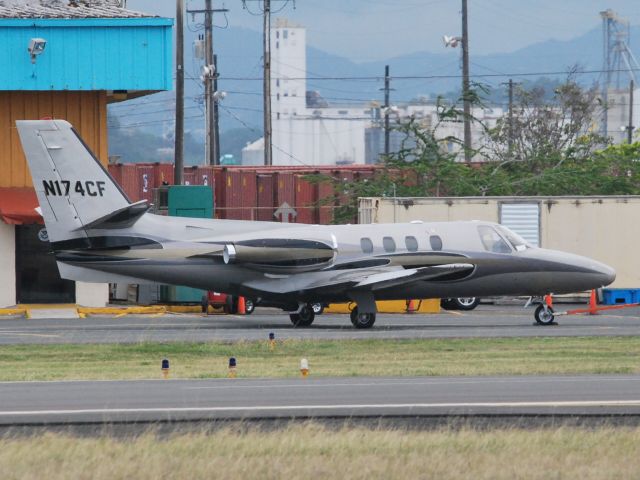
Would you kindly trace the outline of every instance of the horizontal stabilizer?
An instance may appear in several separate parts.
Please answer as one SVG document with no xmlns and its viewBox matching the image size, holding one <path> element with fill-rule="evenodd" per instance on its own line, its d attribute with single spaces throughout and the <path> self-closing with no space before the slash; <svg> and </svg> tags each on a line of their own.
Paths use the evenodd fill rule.
<svg viewBox="0 0 640 480">
<path fill-rule="evenodd" d="M 141 200 L 114 211 L 83 226 L 76 229 L 77 230 L 102 229 L 119 229 L 131 227 L 149 209 L 149 205 L 146 200 Z"/>
</svg>

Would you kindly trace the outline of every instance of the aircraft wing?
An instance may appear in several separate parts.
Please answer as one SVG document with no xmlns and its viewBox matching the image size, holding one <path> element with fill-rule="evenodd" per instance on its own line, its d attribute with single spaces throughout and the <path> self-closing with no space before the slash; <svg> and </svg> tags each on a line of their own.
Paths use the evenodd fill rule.
<svg viewBox="0 0 640 480">
<path fill-rule="evenodd" d="M 453 274 L 472 272 L 475 267 L 471 264 L 462 263 L 408 269 L 393 267 L 381 267 L 366 269 L 360 269 L 343 272 L 317 272 L 306 274 L 300 274 L 288 276 L 268 276 L 260 280 L 249 282 L 246 286 L 269 292 L 283 294 L 303 291 L 308 292 L 326 290 L 335 290 L 346 289 L 358 291 L 374 291 L 424 280 L 434 280 L 443 279 Z"/>
</svg>

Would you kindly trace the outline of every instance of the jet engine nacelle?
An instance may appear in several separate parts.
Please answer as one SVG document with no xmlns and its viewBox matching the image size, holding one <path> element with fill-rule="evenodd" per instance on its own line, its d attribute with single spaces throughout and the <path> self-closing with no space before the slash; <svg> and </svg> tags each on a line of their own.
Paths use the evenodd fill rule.
<svg viewBox="0 0 640 480">
<path fill-rule="evenodd" d="M 268 270 L 311 270 L 324 266 L 333 260 L 335 253 L 331 246 L 322 242 L 307 240 L 277 239 L 263 239 L 242 241 L 231 244 L 226 244 L 223 250 L 223 261 L 227 264 L 245 264 Z"/>
</svg>

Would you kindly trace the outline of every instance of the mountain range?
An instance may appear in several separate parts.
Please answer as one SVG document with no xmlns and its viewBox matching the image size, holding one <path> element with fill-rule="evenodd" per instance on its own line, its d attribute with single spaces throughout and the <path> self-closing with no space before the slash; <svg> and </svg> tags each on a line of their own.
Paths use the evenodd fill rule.
<svg viewBox="0 0 640 480">
<path fill-rule="evenodd" d="M 307 90 L 316 90 L 332 105 L 381 101 L 385 65 L 389 65 L 392 78 L 391 101 L 401 103 L 420 97 L 430 97 L 460 91 L 460 50 L 437 45 L 438 52 L 426 51 L 399 55 L 384 61 L 357 63 L 335 53 L 329 53 L 307 46 Z M 221 151 L 237 155 L 245 144 L 262 136 L 262 36 L 260 32 L 242 28 L 214 29 L 214 49 L 218 57 L 219 89 L 227 92 L 227 96 L 220 104 Z M 599 79 L 603 64 L 602 30 L 596 28 L 578 37 L 565 41 L 551 39 L 509 53 L 473 55 L 473 38 L 470 39 L 470 69 L 473 80 L 484 84 L 493 91 L 492 101 L 506 102 L 506 87 L 502 84 L 512 78 L 516 81 L 535 81 L 543 77 L 553 80 L 562 80 L 574 65 L 581 72 L 576 79 L 588 85 Z M 160 137 L 158 144 L 164 149 L 155 154 L 171 157 L 174 91 L 162 93 L 114 105 L 109 108 L 111 126 L 120 125 L 109 134 L 113 137 L 126 136 L 139 129 Z M 185 31 L 185 129 L 192 135 L 190 141 L 202 144 L 204 133 L 202 83 L 199 78 L 201 61 L 194 58 L 193 43 L 201 32 Z M 630 32 L 630 48 L 640 56 L 640 26 L 632 26 Z M 406 50 L 420 50 L 420 46 L 408 45 Z M 622 82 L 628 85 L 628 77 L 624 76 Z M 198 162 L 199 154 L 189 161 Z M 113 150 L 111 154 L 124 154 Z"/>
</svg>

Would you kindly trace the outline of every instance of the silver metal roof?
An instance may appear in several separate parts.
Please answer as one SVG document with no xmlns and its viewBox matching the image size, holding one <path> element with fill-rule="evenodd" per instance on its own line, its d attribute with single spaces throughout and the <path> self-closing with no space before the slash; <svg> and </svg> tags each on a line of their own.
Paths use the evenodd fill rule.
<svg viewBox="0 0 640 480">
<path fill-rule="evenodd" d="M 157 16 L 121 8 L 117 6 L 118 2 L 103 0 L 84 1 L 80 0 L 75 1 L 45 0 L 36 1 L 0 0 L 0 18 L 122 18 L 132 18 L 155 17 Z"/>
</svg>

